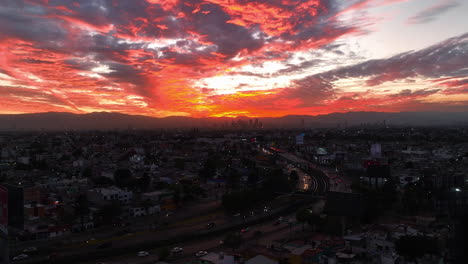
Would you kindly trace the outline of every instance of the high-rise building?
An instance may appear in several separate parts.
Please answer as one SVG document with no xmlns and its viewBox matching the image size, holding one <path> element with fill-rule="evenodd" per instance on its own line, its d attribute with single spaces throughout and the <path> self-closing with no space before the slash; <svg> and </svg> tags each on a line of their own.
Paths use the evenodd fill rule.
<svg viewBox="0 0 468 264">
<path fill-rule="evenodd" d="M 24 191 L 22 186 L 13 185 L 9 184 L 3 184 L 1 187 L 0 192 L 3 196 L 6 191 L 6 199 L 0 199 L 0 206 L 2 209 L 2 217 L 6 218 L 8 228 L 12 228 L 22 230 L 24 226 Z M 6 207 L 6 211 L 4 210 Z"/>
</svg>

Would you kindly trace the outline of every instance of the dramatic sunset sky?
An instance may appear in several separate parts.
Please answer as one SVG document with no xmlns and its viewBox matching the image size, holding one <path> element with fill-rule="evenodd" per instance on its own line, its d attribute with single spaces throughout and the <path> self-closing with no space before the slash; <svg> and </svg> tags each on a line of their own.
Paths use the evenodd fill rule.
<svg viewBox="0 0 468 264">
<path fill-rule="evenodd" d="M 108 111 L 161 117 L 174 115 L 199 117 L 210 116 L 230 116 L 273 117 L 294 114 L 311 115 L 352 111 L 468 111 L 468 1 L 460 0 L 74 0 L 0 0 L 0 114 L 46 112 L 50 111 L 81 113 Z"/>
</svg>

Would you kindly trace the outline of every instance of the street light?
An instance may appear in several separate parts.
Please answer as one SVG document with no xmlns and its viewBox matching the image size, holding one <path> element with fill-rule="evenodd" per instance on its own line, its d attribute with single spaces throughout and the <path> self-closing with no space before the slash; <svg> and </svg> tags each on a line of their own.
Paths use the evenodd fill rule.
<svg viewBox="0 0 468 264">
<path fill-rule="evenodd" d="M 456 193 L 457 192 L 460 192 L 461 191 L 460 188 L 455 188 Z"/>
</svg>

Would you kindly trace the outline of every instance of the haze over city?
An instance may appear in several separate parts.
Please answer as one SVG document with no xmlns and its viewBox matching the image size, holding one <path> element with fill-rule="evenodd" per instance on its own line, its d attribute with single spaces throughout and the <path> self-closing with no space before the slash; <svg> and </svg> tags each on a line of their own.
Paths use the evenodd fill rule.
<svg viewBox="0 0 468 264">
<path fill-rule="evenodd" d="M 0 114 L 55 112 L 87 113 L 104 111 L 160 117 L 171 116 L 212 117 L 276 117 L 288 115 L 313 115 L 353 111 L 377 111 L 381 112 L 422 111 L 462 112 L 468 110 L 468 37 L 466 20 L 468 2 L 459 0 L 366 0 L 344 1 L 320 0 L 189 0 L 185 1 L 171 0 L 87 0 L 69 1 L 47 0 L 36 1 L 7 0 L 0 2 Z"/>
</svg>

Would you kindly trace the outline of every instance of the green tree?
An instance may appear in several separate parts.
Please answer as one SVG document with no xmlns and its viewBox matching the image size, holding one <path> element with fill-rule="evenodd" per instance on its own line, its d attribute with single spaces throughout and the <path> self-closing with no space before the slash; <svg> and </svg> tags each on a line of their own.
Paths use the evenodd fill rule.
<svg viewBox="0 0 468 264">
<path fill-rule="evenodd" d="M 90 210 L 89 209 L 89 202 L 86 196 L 87 195 L 78 195 L 76 199 L 73 206 L 74 208 L 74 212 L 76 216 L 80 217 L 81 229 L 82 230 L 84 230 L 84 223 L 85 217 L 89 215 Z"/>
<path fill-rule="evenodd" d="M 126 168 L 122 169 L 121 167 L 121 169 L 117 169 L 114 173 L 114 177 L 115 183 L 118 187 L 123 188 L 133 188 L 134 186 L 134 179 L 130 170 Z"/>
<path fill-rule="evenodd" d="M 263 233 L 263 232 L 259 230 L 255 230 L 257 231 L 254 231 L 253 236 L 257 244 L 258 244 L 258 242 Z"/>
<path fill-rule="evenodd" d="M 112 223 L 115 218 L 120 216 L 122 212 L 122 206 L 117 202 L 112 202 L 114 203 L 107 204 L 100 208 L 99 213 L 98 213 L 103 222 L 104 223 L 108 224 Z"/>
<path fill-rule="evenodd" d="M 313 227 L 313 231 L 315 232 L 317 228 L 317 226 L 319 226 L 323 224 L 323 220 L 319 215 L 315 214 L 312 213 L 309 218 L 307 223 Z"/>
<path fill-rule="evenodd" d="M 227 177 L 226 186 L 227 188 L 232 190 L 239 189 L 240 185 L 241 176 L 239 172 L 237 170 L 230 168 L 226 173 L 226 179 Z"/>
<path fill-rule="evenodd" d="M 92 176 L 92 169 L 89 167 L 85 167 L 87 168 L 83 169 L 82 173 L 82 177 L 87 178 L 91 178 Z"/>
<path fill-rule="evenodd" d="M 310 209 L 304 208 L 302 208 L 296 212 L 296 218 L 298 222 L 302 223 L 302 230 L 304 231 L 305 222 L 306 223 L 310 222 L 309 221 L 313 216 L 313 215 Z"/>
<path fill-rule="evenodd" d="M 265 178 L 264 187 L 266 191 L 272 195 L 276 195 L 279 193 L 285 192 L 289 192 L 291 189 L 290 190 L 290 185 L 288 179 L 288 177 L 284 175 L 283 174 L 282 170 L 278 169 L 275 169 Z"/>
<path fill-rule="evenodd" d="M 186 163 L 185 159 L 178 158 L 174 160 L 175 168 L 176 168 L 180 170 L 184 170 L 185 166 L 185 161 Z"/>
<path fill-rule="evenodd" d="M 224 240 L 224 245 L 225 245 L 233 250 L 237 249 L 241 246 L 243 241 L 242 237 L 238 234 L 234 234 L 233 233 L 226 235 L 226 236 Z"/>
<path fill-rule="evenodd" d="M 297 187 L 299 180 L 299 176 L 296 170 L 292 170 L 290 174 L 288 179 L 290 183 L 292 189 L 295 190 Z"/>
<path fill-rule="evenodd" d="M 163 247 L 158 250 L 158 256 L 160 261 L 165 261 L 170 255 L 170 251 L 167 247 Z"/>
<path fill-rule="evenodd" d="M 425 255 L 425 254 L 436 255 L 439 253 L 438 243 L 436 239 L 431 237 L 423 236 L 402 236 L 397 240 L 395 244 L 396 250 L 399 255 L 403 256 L 409 260 L 413 261 L 417 261 L 417 259 Z"/>
<path fill-rule="evenodd" d="M 114 184 L 113 180 L 107 177 L 103 176 L 99 176 L 99 177 L 92 178 L 92 182 L 97 186 L 106 186 Z"/>
</svg>

